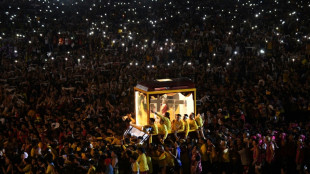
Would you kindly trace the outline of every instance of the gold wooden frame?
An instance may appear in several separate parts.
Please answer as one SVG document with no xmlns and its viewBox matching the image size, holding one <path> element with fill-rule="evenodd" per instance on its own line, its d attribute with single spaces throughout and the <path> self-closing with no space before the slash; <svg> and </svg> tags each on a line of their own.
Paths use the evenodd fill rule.
<svg viewBox="0 0 310 174">
<path fill-rule="evenodd" d="M 150 95 L 157 94 L 175 93 L 186 92 L 193 92 L 194 96 L 194 112 L 196 116 L 196 88 L 179 89 L 173 90 L 169 90 L 153 91 L 145 91 L 139 88 L 135 87 L 134 88 L 134 92 L 138 91 L 146 95 L 147 99 L 147 115 L 148 119 L 147 119 L 149 122 L 150 114 Z M 136 100 L 135 102 L 135 109 L 136 107 Z M 137 115 L 135 115 L 135 118 L 137 118 Z M 137 114 L 136 112 L 135 114 Z"/>
</svg>

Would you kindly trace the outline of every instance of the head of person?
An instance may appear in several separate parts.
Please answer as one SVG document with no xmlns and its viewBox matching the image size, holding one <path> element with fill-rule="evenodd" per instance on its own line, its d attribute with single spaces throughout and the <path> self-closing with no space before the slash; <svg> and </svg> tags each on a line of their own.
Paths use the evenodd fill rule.
<svg viewBox="0 0 310 174">
<path fill-rule="evenodd" d="M 184 114 L 184 116 L 183 120 L 186 121 L 188 120 L 189 116 L 186 114 Z"/>
<path fill-rule="evenodd" d="M 113 151 L 112 150 L 111 155 L 112 159 L 113 157 L 117 157 L 117 154 Z"/>
<path fill-rule="evenodd" d="M 138 152 L 138 154 L 142 154 L 145 153 L 145 149 L 143 147 L 139 147 L 137 150 Z"/>
<path fill-rule="evenodd" d="M 160 145 L 158 148 L 159 152 L 164 152 L 164 146 Z"/>
<path fill-rule="evenodd" d="M 176 120 L 179 121 L 181 120 L 181 114 L 177 114 L 176 116 Z"/>
<path fill-rule="evenodd" d="M 130 162 L 133 163 L 137 160 L 137 157 L 134 155 L 130 155 L 129 159 L 130 157 Z"/>
<path fill-rule="evenodd" d="M 150 124 L 153 125 L 154 125 L 155 121 L 155 119 L 154 118 L 150 118 Z"/>
<path fill-rule="evenodd" d="M 179 144 L 181 144 L 177 141 L 175 141 L 174 146 L 175 148 L 179 147 Z"/>
<path fill-rule="evenodd" d="M 193 120 L 195 119 L 195 114 L 193 113 L 191 113 L 189 117 L 192 121 Z"/>
<path fill-rule="evenodd" d="M 165 112 L 165 117 L 170 119 L 170 113 L 169 112 Z"/>
</svg>

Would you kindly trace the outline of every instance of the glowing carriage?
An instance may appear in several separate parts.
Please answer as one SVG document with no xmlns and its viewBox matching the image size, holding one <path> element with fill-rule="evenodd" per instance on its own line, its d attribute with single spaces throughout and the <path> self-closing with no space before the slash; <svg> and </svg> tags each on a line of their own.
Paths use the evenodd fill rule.
<svg viewBox="0 0 310 174">
<path fill-rule="evenodd" d="M 159 113 L 163 115 L 165 112 L 169 112 L 171 121 L 175 119 L 175 114 L 179 114 L 183 115 L 192 113 L 192 112 L 196 114 L 196 89 L 194 83 L 188 78 L 179 78 L 175 79 L 159 79 L 152 81 L 141 82 L 134 88 L 135 94 L 135 113 L 136 125 L 143 126 L 149 124 L 149 118 L 155 118 L 156 122 L 159 122 L 159 118 L 155 116 L 155 112 Z"/>
</svg>

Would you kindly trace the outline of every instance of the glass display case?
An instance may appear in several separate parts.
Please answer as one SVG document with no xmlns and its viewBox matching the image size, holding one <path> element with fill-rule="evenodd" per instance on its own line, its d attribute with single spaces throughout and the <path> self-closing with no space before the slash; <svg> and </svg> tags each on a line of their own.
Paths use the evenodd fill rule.
<svg viewBox="0 0 310 174">
<path fill-rule="evenodd" d="M 178 114 L 184 115 L 185 114 L 196 113 L 196 89 L 194 83 L 190 79 L 186 78 L 179 78 L 177 79 L 158 79 L 153 81 L 143 82 L 139 83 L 134 89 L 135 93 L 135 113 L 136 125 L 143 126 L 148 124 L 149 118 L 155 118 L 156 122 L 159 122 L 159 118 L 155 116 L 155 112 L 164 115 L 166 111 L 170 113 L 170 119 L 171 121 L 175 119 L 175 115 Z"/>
</svg>

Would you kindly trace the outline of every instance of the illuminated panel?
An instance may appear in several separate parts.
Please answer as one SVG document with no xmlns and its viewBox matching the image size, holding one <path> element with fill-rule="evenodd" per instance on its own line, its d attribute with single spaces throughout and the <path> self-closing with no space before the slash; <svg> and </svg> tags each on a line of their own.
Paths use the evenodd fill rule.
<svg viewBox="0 0 310 174">
<path fill-rule="evenodd" d="M 140 91 L 135 91 L 135 105 L 136 121 L 136 125 L 142 126 L 147 125 L 148 121 L 147 110 L 147 99 L 145 94 L 138 92 Z"/>
<path fill-rule="evenodd" d="M 170 113 L 170 119 L 172 122 L 175 118 L 175 114 L 180 114 L 183 116 L 184 114 L 188 114 L 188 115 L 193 112 L 195 112 L 195 107 L 194 102 L 193 93 L 188 93 L 186 96 L 181 93 L 166 93 L 168 94 L 157 95 L 153 95 L 151 96 L 150 105 L 150 109 L 151 113 L 155 113 L 156 112 L 164 115 L 166 111 Z M 151 118 L 155 118 L 156 122 L 159 123 L 159 117 L 157 117 L 153 114 L 150 115 Z"/>
<path fill-rule="evenodd" d="M 172 81 L 172 79 L 158 79 L 155 81 L 161 82 L 165 82 Z"/>
</svg>

